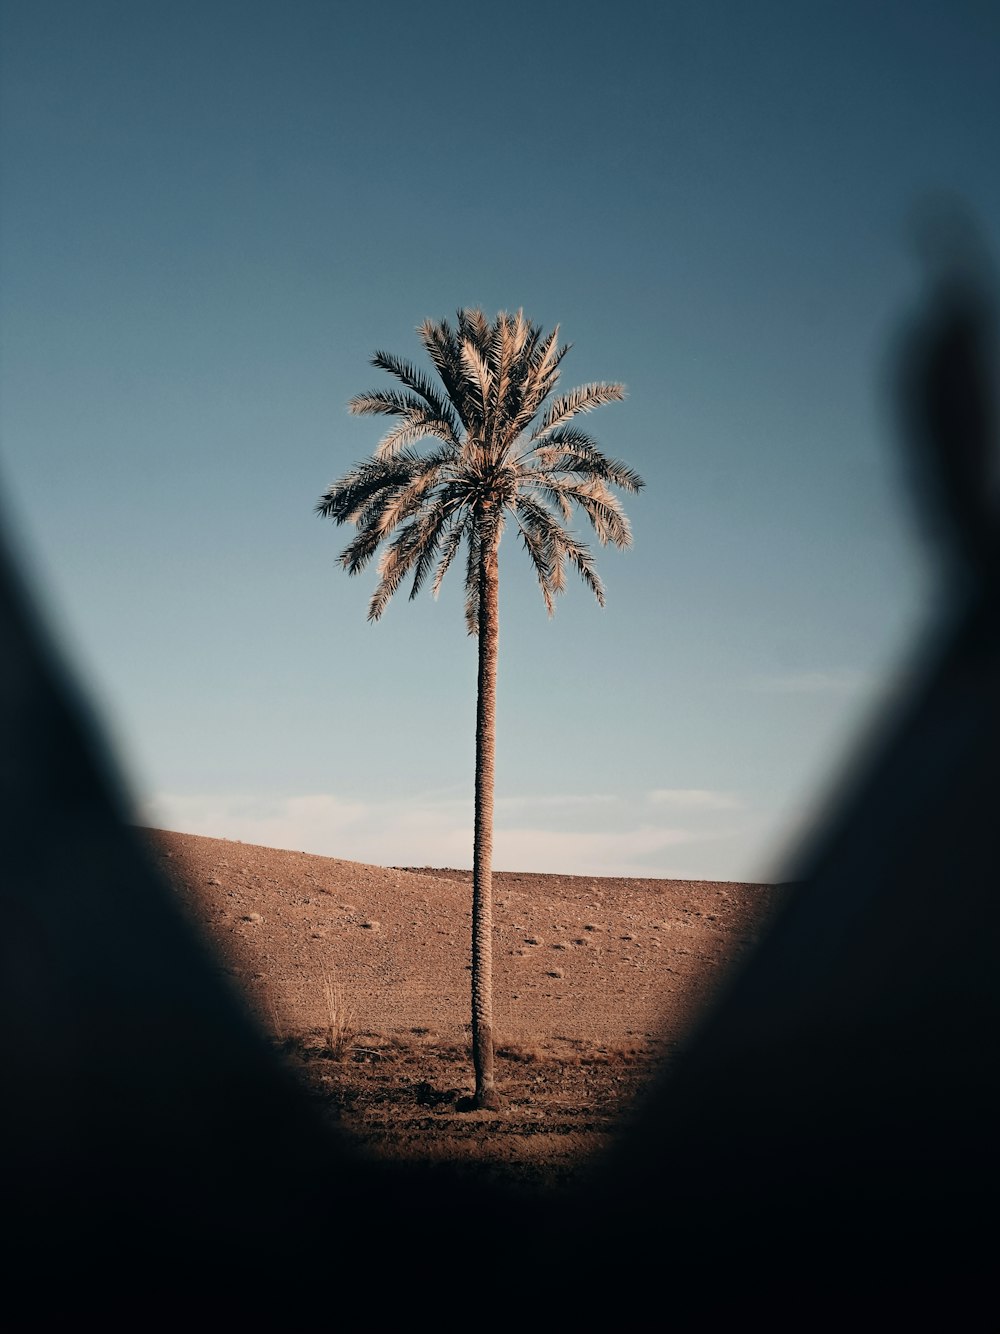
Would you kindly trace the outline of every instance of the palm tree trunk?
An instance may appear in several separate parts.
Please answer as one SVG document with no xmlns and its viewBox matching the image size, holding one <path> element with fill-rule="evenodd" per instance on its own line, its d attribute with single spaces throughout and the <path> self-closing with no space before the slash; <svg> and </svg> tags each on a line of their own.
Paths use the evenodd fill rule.
<svg viewBox="0 0 1000 1334">
<path fill-rule="evenodd" d="M 479 575 L 478 650 L 478 682 L 475 783 L 475 819 L 472 924 L 472 1049 L 476 1086 L 472 1105 L 477 1108 L 498 1109 L 499 1100 L 494 1081 L 492 958 L 492 863 L 494 784 L 496 678 L 498 650 L 498 542 L 494 540 L 483 545 Z"/>
</svg>

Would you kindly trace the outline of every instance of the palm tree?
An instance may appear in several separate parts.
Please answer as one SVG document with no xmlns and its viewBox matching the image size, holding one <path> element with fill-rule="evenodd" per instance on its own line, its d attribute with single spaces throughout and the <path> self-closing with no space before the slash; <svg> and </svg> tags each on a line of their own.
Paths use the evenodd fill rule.
<svg viewBox="0 0 1000 1334">
<path fill-rule="evenodd" d="M 492 862 L 496 680 L 498 645 L 498 548 L 507 519 L 512 520 L 534 568 L 549 615 L 566 583 L 566 566 L 574 566 L 602 606 L 605 594 L 590 551 L 566 526 L 575 508 L 585 513 L 601 543 L 626 548 L 632 540 L 628 521 L 611 486 L 635 493 L 644 483 L 630 467 L 607 457 L 572 419 L 625 395 L 620 384 L 592 383 L 551 398 L 568 345 L 558 345 L 558 326 L 548 335 L 522 316 L 501 312 L 491 323 L 479 309 L 462 309 L 454 329 L 445 321 L 426 321 L 417 331 L 441 382 L 439 387 L 413 365 L 380 350 L 371 361 L 403 385 L 358 395 L 348 405 L 355 415 L 385 415 L 397 420 L 370 457 L 329 488 L 316 506 L 320 515 L 356 526 L 357 534 L 339 557 L 348 574 L 361 572 L 384 543 L 367 619 L 377 621 L 403 580 L 412 575 L 411 600 L 430 578 L 435 597 L 447 570 L 465 543 L 465 612 L 468 634 L 478 636 L 478 675 L 472 935 L 472 1047 L 475 1072 L 474 1108 L 497 1108 L 492 1023 Z M 432 442 L 425 453 L 413 448 L 420 441 Z"/>
</svg>

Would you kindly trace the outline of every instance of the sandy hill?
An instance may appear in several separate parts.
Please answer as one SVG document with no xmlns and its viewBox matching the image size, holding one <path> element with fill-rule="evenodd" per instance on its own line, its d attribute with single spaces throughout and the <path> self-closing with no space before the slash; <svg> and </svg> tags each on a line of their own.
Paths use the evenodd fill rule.
<svg viewBox="0 0 1000 1334">
<path fill-rule="evenodd" d="M 283 1036 L 320 1030 L 326 1024 L 325 977 L 335 979 L 353 1012 L 355 1031 L 386 1035 L 429 1031 L 448 1039 L 460 1039 L 468 1019 L 471 874 L 465 871 L 382 867 L 210 838 L 151 830 L 144 833 L 185 907 L 268 1028 Z M 774 886 L 723 882 L 601 878 L 499 872 L 495 874 L 495 1016 L 498 1042 L 568 1041 L 623 1046 L 656 1037 L 673 1046 L 736 959 L 752 944 L 780 892 Z"/>
</svg>

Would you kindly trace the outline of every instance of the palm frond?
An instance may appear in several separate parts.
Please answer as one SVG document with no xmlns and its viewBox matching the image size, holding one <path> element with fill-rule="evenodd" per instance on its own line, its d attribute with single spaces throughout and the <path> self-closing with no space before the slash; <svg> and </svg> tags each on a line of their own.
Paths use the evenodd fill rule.
<svg viewBox="0 0 1000 1334">
<path fill-rule="evenodd" d="M 467 634 L 474 637 L 478 636 L 479 628 L 480 594 L 480 556 L 482 544 L 481 534 L 473 522 L 466 527 L 467 550 L 464 611 Z"/>
<path fill-rule="evenodd" d="M 559 552 L 565 531 L 554 514 L 536 497 L 530 497 L 522 493 L 517 498 L 514 508 L 519 522 L 534 538 L 539 552 L 543 554 L 549 581 L 560 582 L 559 561 Z"/>
<path fill-rule="evenodd" d="M 625 396 L 624 386 L 620 384 L 606 383 L 591 383 L 577 388 L 553 401 L 544 416 L 541 424 L 531 436 L 532 441 L 542 439 L 555 429 L 579 414 L 589 412 L 609 402 L 623 400 Z"/>
<path fill-rule="evenodd" d="M 558 380 L 558 364 L 561 357 L 557 347 L 559 326 L 555 327 L 546 338 L 542 339 L 540 326 L 532 326 L 523 357 L 524 375 L 517 410 L 512 419 L 512 435 L 516 435 L 523 431 L 537 414 L 546 398 L 551 392 Z"/>
<path fill-rule="evenodd" d="M 552 585 L 551 550 L 537 532 L 525 524 L 519 515 L 515 515 L 521 540 L 534 566 L 548 615 L 552 617 L 555 611 L 554 592 Z"/>
<path fill-rule="evenodd" d="M 558 477 L 552 479 L 546 490 L 575 503 L 584 512 L 591 523 L 601 544 L 605 546 L 609 542 L 622 549 L 631 545 L 631 529 L 623 508 L 615 495 L 598 478 L 579 481 Z"/>
<path fill-rule="evenodd" d="M 418 328 L 418 334 L 445 388 L 446 393 L 464 427 L 468 430 L 470 418 L 467 401 L 467 388 L 461 360 L 460 349 L 454 333 L 446 320 L 434 321 L 426 320 Z"/>
<path fill-rule="evenodd" d="M 397 528 L 399 524 L 413 516 L 420 508 L 425 507 L 425 494 L 433 484 L 433 473 L 420 473 L 412 479 L 407 486 L 397 489 L 392 495 L 387 497 L 379 509 L 373 525 L 383 536 L 387 536 Z"/>
<path fill-rule="evenodd" d="M 562 358 L 569 349 L 568 343 L 560 350 L 558 342 L 560 327 L 557 323 L 547 336 L 537 344 L 532 363 L 536 378 L 540 381 L 544 381 L 558 369 L 558 365 Z"/>
<path fill-rule="evenodd" d="M 452 519 L 452 513 L 445 507 L 440 505 L 427 512 L 420 530 L 414 540 L 414 576 L 409 597 L 411 601 L 416 598 L 435 560 Z"/>
<path fill-rule="evenodd" d="M 427 493 L 433 491 L 441 502 L 451 502 L 453 484 L 450 473 L 453 456 L 450 450 L 445 449 L 429 455 L 408 454 L 396 456 L 401 465 L 391 483 L 372 494 L 363 507 L 351 516 L 360 530 L 374 526 L 386 534 L 412 511 L 416 504 L 422 504 Z"/>
<path fill-rule="evenodd" d="M 316 506 L 317 513 L 338 523 L 356 522 L 358 516 L 371 501 L 380 494 L 408 484 L 412 477 L 414 461 L 409 455 L 401 455 L 389 461 L 370 459 L 356 466 L 338 482 L 331 484 Z"/>
<path fill-rule="evenodd" d="M 645 484 L 639 474 L 622 462 L 608 457 L 599 448 L 591 436 L 575 427 L 555 428 L 547 437 L 526 454 L 525 458 L 535 459 L 546 471 L 568 471 L 596 477 L 634 493 L 639 491 Z"/>
<path fill-rule="evenodd" d="M 515 512 L 529 523 L 532 528 L 550 539 L 554 533 L 564 531 L 555 515 L 536 497 L 520 492 L 517 497 L 514 506 Z"/>
<path fill-rule="evenodd" d="M 487 415 L 491 395 L 492 375 L 483 353 L 473 340 L 466 338 L 461 345 L 460 352 L 463 366 L 471 392 L 470 397 L 475 406 L 475 412 L 479 423 L 483 422 Z"/>
<path fill-rule="evenodd" d="M 502 444 L 502 429 L 510 414 L 518 360 L 527 334 L 527 325 L 521 310 L 516 315 L 512 317 L 502 312 L 498 315 L 493 329 L 488 360 L 492 371 L 491 391 L 488 405 L 493 427 L 491 434 L 491 442 L 495 447 Z"/>
<path fill-rule="evenodd" d="M 401 450 L 422 439 L 435 438 L 451 445 L 457 453 L 460 446 L 451 422 L 447 419 L 434 414 L 430 408 L 422 405 L 409 411 L 403 421 L 384 436 L 374 451 L 376 459 L 389 459 Z"/>
<path fill-rule="evenodd" d="M 568 523 L 572 520 L 573 512 L 571 501 L 563 492 L 561 484 L 566 480 L 557 473 L 546 471 L 537 468 L 521 472 L 519 479 L 521 488 L 532 487 L 536 495 L 540 493 L 557 506 L 564 521 Z"/>
<path fill-rule="evenodd" d="M 592 554 L 587 546 L 562 527 L 552 513 L 538 501 L 522 494 L 518 498 L 516 506 L 517 512 L 527 526 L 547 548 L 551 570 L 551 586 L 558 592 L 564 587 L 563 562 L 567 560 L 575 566 L 583 579 L 591 589 L 600 605 L 604 605 L 605 596 L 603 586 L 597 573 Z"/>
<path fill-rule="evenodd" d="M 483 356 L 487 355 L 492 333 L 490 323 L 481 308 L 462 308 L 457 312 L 458 336 L 461 341 L 471 341 Z"/>
<path fill-rule="evenodd" d="M 385 537 L 377 528 L 372 527 L 358 533 L 347 547 L 343 550 L 338 558 L 339 562 L 350 575 L 357 574 L 366 567 Z"/>
<path fill-rule="evenodd" d="M 412 567 L 419 555 L 420 521 L 416 519 L 402 528 L 385 548 L 379 561 L 378 569 L 380 580 L 369 604 L 368 621 L 375 621 L 380 618 L 393 595 Z"/>
<path fill-rule="evenodd" d="M 444 538 L 441 546 L 441 550 L 432 586 L 432 595 L 437 598 L 444 578 L 459 548 L 466 530 L 467 520 L 456 520 Z"/>
<path fill-rule="evenodd" d="M 457 434 L 457 424 L 453 407 L 446 396 L 442 396 L 430 380 L 416 367 L 393 354 L 377 349 L 371 360 L 372 365 L 393 375 L 407 387 L 422 398 L 435 416 L 448 421 L 452 428 L 453 434 Z"/>
<path fill-rule="evenodd" d="M 597 572 L 592 553 L 586 544 L 579 542 L 566 534 L 567 540 L 565 546 L 565 553 L 569 559 L 573 563 L 584 582 L 592 591 L 599 605 L 603 608 L 606 600 L 604 586 Z"/>
<path fill-rule="evenodd" d="M 415 411 L 426 411 L 427 405 L 418 395 L 391 390 L 373 390 L 362 393 L 349 400 L 348 408 L 352 415 L 377 415 L 404 416 Z"/>
</svg>

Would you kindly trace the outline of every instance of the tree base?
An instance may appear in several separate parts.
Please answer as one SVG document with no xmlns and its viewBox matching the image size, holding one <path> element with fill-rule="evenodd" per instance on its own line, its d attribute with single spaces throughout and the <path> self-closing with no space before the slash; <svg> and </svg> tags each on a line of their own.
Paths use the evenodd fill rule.
<svg viewBox="0 0 1000 1334">
<path fill-rule="evenodd" d="M 460 1112 L 465 1112 L 482 1110 L 491 1111 L 499 1111 L 501 1107 L 501 1101 L 496 1089 L 489 1089 L 458 1100 L 455 1108 Z"/>
</svg>

